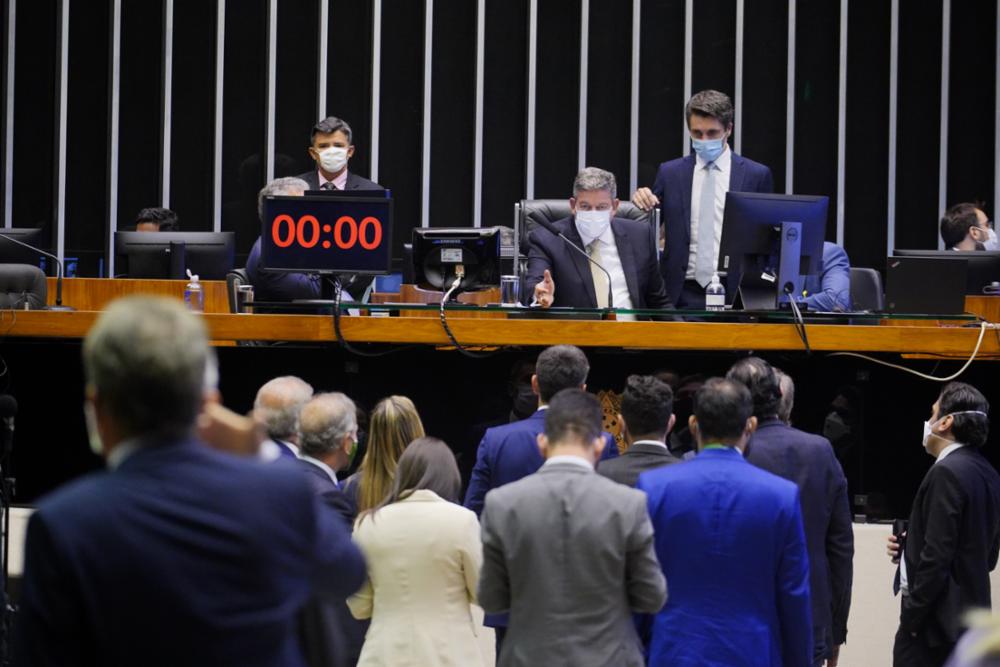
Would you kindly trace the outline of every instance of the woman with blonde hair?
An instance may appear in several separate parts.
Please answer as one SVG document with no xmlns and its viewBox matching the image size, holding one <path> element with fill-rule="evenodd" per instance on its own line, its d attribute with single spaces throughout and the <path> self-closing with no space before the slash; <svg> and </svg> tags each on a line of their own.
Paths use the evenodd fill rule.
<svg viewBox="0 0 1000 667">
<path fill-rule="evenodd" d="M 476 636 L 481 625 L 472 613 L 482 560 L 479 523 L 474 513 L 457 504 L 461 481 L 454 455 L 445 443 L 435 438 L 423 437 L 412 442 L 402 454 L 390 492 L 377 507 L 361 514 L 355 525 L 354 540 L 366 555 L 369 576 L 359 591 L 347 603 L 356 619 L 372 618 L 357 667 L 373 667 L 381 665 L 419 665 L 423 667 L 476 667 L 485 664 Z"/>
<path fill-rule="evenodd" d="M 358 513 L 374 508 L 387 496 L 392 486 L 398 462 L 407 446 L 413 441 L 424 436 L 424 429 L 419 415 L 413 402 L 405 396 L 394 395 L 381 400 L 370 413 L 367 437 L 366 452 L 358 471 L 346 480 L 344 490 L 355 502 Z"/>
</svg>

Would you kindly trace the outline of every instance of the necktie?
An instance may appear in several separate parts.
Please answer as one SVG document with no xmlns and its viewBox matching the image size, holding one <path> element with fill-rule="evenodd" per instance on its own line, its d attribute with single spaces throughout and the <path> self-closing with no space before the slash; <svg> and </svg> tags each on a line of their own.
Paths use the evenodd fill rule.
<svg viewBox="0 0 1000 667">
<path fill-rule="evenodd" d="M 321 189 L 324 190 L 331 191 L 329 190 L 334 190 L 336 189 L 334 183 L 331 181 L 327 181 L 321 185 Z"/>
<path fill-rule="evenodd" d="M 697 242 L 698 248 L 695 269 L 695 280 L 703 287 L 709 283 L 716 269 L 715 247 L 715 184 L 716 166 L 713 161 L 705 166 L 706 172 L 701 191 Z"/>
<path fill-rule="evenodd" d="M 596 265 L 592 262 L 590 265 L 592 276 L 594 283 L 595 293 L 598 308 L 608 308 L 608 282 L 606 274 Z M 602 260 L 600 251 L 601 241 L 596 239 L 589 245 L 589 256 L 595 262 L 602 265 Z"/>
</svg>

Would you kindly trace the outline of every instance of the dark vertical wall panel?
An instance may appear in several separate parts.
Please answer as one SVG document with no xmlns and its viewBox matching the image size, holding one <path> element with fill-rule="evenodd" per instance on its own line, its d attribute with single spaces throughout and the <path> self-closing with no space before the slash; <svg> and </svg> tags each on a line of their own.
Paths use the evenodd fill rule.
<svg viewBox="0 0 1000 667">
<path fill-rule="evenodd" d="M 827 238 L 834 241 L 836 233 L 837 142 L 839 83 L 839 2 L 827 1 L 823 2 L 799 2 L 797 6 L 796 58 L 794 156 L 794 192 L 800 194 L 826 195 L 830 197 Z M 776 183 L 776 190 L 783 191 L 781 185 Z"/>
<path fill-rule="evenodd" d="M 393 241 L 395 257 L 401 257 L 403 242 L 409 242 L 412 228 L 420 226 L 423 113 L 424 43 L 424 14 L 422 2 L 394 3 L 383 2 L 382 39 L 379 183 L 392 190 L 395 203 Z M 439 27 L 446 35 L 446 29 Z"/>
<path fill-rule="evenodd" d="M 163 3 L 146 0 L 122 0 L 122 8 L 120 89 L 119 206 L 118 229 L 128 229 L 134 225 L 135 216 L 142 208 L 161 205 L 161 138 L 163 86 Z M 70 34 L 70 44 L 75 38 Z"/>
<path fill-rule="evenodd" d="M 432 98 L 430 208 L 429 224 L 433 226 L 471 226 L 473 222 L 473 199 L 474 177 L 477 5 L 474 0 L 434 0 L 434 33 L 432 63 Z"/>
<path fill-rule="evenodd" d="M 372 0 L 352 0 L 348 2 L 331 0 L 328 21 L 327 78 L 327 115 L 337 116 L 345 120 L 352 126 L 355 154 L 348 165 L 350 170 L 366 177 L 370 175 L 371 159 L 371 106 L 373 7 Z M 305 133 L 298 129 L 300 135 L 296 139 L 303 147 L 308 144 L 308 126 Z M 305 156 L 308 169 L 314 166 Z"/>
<path fill-rule="evenodd" d="M 5 180 L 8 167 L 6 163 L 7 135 L 7 127 L 8 123 L 6 109 L 7 90 L 9 85 L 7 73 L 8 27 L 6 21 L 11 3 L 16 3 L 16 0 L 4 0 L 0 5 L 0 12 L 2 12 L 2 20 L 0 20 L 0 57 L 0 226 L 3 226 L 3 213 L 6 209 L 6 193 Z"/>
<path fill-rule="evenodd" d="M 86 3 L 75 2 L 70 4 L 70 25 L 67 122 L 66 218 L 65 256 L 79 258 L 78 275 L 97 277 L 107 234 L 107 170 L 106 166 L 108 113 L 108 53 L 110 37 L 109 1 Z"/>
<path fill-rule="evenodd" d="M 15 94 L 13 165 L 13 227 L 48 226 L 53 246 L 55 241 L 54 182 L 56 127 L 57 108 L 55 95 L 58 16 L 56 0 L 18 2 L 16 23 Z"/>
<path fill-rule="evenodd" d="M 845 218 L 844 244 L 853 265 L 881 268 L 885 261 L 887 230 L 886 218 L 888 201 L 887 191 L 888 151 L 891 0 L 870 0 L 864 3 L 853 3 L 848 10 L 856 15 L 849 18 L 848 44 L 846 161 L 844 214 Z"/>
<path fill-rule="evenodd" d="M 276 78 L 275 177 L 295 176 L 315 167 L 307 152 L 310 128 L 316 123 L 318 72 L 318 28 L 319 0 L 282 0 L 278 5 Z"/>
<path fill-rule="evenodd" d="M 527 77 L 527 62 L 529 7 L 529 0 L 512 0 L 502 3 L 486 2 L 484 71 L 483 172 L 483 226 L 512 225 L 512 204 L 525 196 Z"/>
<path fill-rule="evenodd" d="M 237 233 L 237 253 L 245 254 L 259 235 L 260 226 L 256 209 L 256 197 L 265 180 L 267 41 L 267 18 L 268 6 L 266 0 L 242 0 L 238 6 L 227 2 L 224 60 L 223 160 L 222 165 L 223 200 L 222 229 Z"/>
<path fill-rule="evenodd" d="M 742 155 L 771 167 L 777 191 L 783 191 L 785 176 L 786 117 L 788 32 L 788 8 L 786 3 L 769 0 L 745 0 L 744 11 L 743 100 L 741 109 L 742 127 L 735 129 L 740 134 Z"/>
<path fill-rule="evenodd" d="M 736 4 L 735 0 L 695 0 L 694 7 L 692 66 L 692 93 L 707 89 L 715 89 L 732 96 L 735 92 L 735 56 Z"/>
<path fill-rule="evenodd" d="M 938 204 L 941 53 L 941 3 L 917 3 L 901 2 L 899 10 L 898 101 L 897 134 L 896 223 L 895 246 L 901 248 L 937 248 L 939 211 Z"/>
<path fill-rule="evenodd" d="M 581 3 L 566 3 L 561 0 L 538 0 L 536 151 L 535 156 L 535 197 L 540 198 L 568 198 L 572 193 L 572 183 L 578 168 L 580 49 Z"/>
<path fill-rule="evenodd" d="M 639 135 L 639 157 L 638 186 L 653 186 L 657 168 L 660 163 L 680 156 L 683 150 L 682 131 L 684 120 L 684 28 L 685 0 L 644 0 L 641 10 L 640 46 Z"/>
<path fill-rule="evenodd" d="M 215 88 L 216 15 L 214 4 L 201 0 L 174 0 L 171 174 L 171 208 L 179 214 L 182 231 L 211 231 L 213 227 L 213 179 Z"/>
<path fill-rule="evenodd" d="M 994 175 L 996 68 L 996 46 L 997 2 L 965 2 L 953 0 L 951 20 L 947 199 L 948 205 L 964 201 L 981 201 L 987 203 L 989 212 L 993 215 Z"/>
<path fill-rule="evenodd" d="M 590 0 L 588 64 L 587 164 L 611 171 L 616 176 L 620 198 L 627 200 L 631 196 L 628 192 L 630 168 L 631 71 L 632 21 L 631 3 L 620 0 Z"/>
</svg>

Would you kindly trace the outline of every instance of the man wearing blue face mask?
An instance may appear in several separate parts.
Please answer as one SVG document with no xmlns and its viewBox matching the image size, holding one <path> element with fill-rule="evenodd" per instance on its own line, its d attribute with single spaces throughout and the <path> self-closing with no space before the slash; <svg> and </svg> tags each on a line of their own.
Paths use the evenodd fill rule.
<svg viewBox="0 0 1000 667">
<path fill-rule="evenodd" d="M 639 188 L 633 195 L 632 202 L 644 210 L 661 205 L 665 244 L 660 266 L 668 295 L 679 308 L 704 309 L 705 289 L 717 268 L 726 192 L 773 193 L 773 178 L 769 168 L 732 152 L 727 143 L 733 129 L 733 104 L 728 95 L 714 90 L 705 90 L 694 95 L 686 106 L 686 115 L 693 151 L 692 155 L 661 163 L 653 188 Z"/>
<path fill-rule="evenodd" d="M 989 433 L 989 404 L 980 392 L 968 384 L 953 382 L 943 388 L 923 429 L 923 448 L 936 459 L 920 486 L 912 507 L 900 558 L 900 544 L 894 535 L 889 538 L 888 555 L 899 564 L 894 589 L 902 593 L 900 623 L 894 640 L 894 667 L 936 667 L 943 665 L 963 631 L 963 616 L 969 608 L 989 608 L 991 600 L 989 573 L 996 567 L 1000 548 L 1000 476 L 981 452 Z"/>
<path fill-rule="evenodd" d="M 577 174 L 569 204 L 574 216 L 555 221 L 552 226 L 586 253 L 586 257 L 548 229 L 538 228 L 531 232 L 526 283 L 536 304 L 542 307 L 606 308 L 612 305 L 617 309 L 662 309 L 671 308 L 657 264 L 657 254 L 648 222 L 615 218 L 619 203 L 614 174 L 595 167 L 586 167 Z M 619 314 L 617 319 L 635 319 L 630 315 Z M 614 303 L 609 303 L 609 292 Z"/>
</svg>

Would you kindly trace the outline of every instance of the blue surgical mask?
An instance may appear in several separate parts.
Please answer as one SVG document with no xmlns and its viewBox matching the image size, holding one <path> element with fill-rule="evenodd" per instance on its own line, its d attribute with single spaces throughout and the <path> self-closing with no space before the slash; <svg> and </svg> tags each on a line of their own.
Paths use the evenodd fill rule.
<svg viewBox="0 0 1000 667">
<path fill-rule="evenodd" d="M 692 139 L 692 148 L 705 162 L 710 163 L 718 159 L 724 151 L 725 143 L 725 137 L 717 139 L 709 140 Z"/>
</svg>

